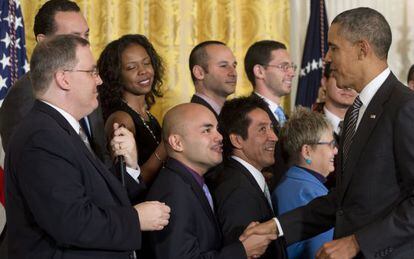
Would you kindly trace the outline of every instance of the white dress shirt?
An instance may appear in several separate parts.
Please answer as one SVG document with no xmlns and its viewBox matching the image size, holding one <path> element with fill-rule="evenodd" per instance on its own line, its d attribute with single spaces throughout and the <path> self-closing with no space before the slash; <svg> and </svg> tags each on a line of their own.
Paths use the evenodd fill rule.
<svg viewBox="0 0 414 259">
<path fill-rule="evenodd" d="M 268 105 L 270 110 L 272 111 L 272 113 L 278 122 L 280 121 L 278 117 L 275 113 L 276 109 L 280 106 L 279 105 L 266 97 L 259 94 L 260 93 L 255 92 L 255 94 L 262 98 Z"/>
</svg>

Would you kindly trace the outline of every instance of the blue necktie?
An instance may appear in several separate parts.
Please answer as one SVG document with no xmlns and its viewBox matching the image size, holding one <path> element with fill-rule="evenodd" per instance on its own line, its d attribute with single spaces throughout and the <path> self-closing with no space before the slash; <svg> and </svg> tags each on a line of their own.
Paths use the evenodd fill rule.
<svg viewBox="0 0 414 259">
<path fill-rule="evenodd" d="M 208 188 L 206 184 L 203 184 L 202 188 L 208 201 L 211 208 L 214 213 L 213 199 L 212 201 L 212 198 L 211 193 L 210 193 Z"/>
<path fill-rule="evenodd" d="M 282 107 L 280 106 L 278 106 L 274 112 L 278 119 L 279 124 L 282 126 L 283 126 L 283 125 L 286 121 L 286 117 Z"/>
</svg>

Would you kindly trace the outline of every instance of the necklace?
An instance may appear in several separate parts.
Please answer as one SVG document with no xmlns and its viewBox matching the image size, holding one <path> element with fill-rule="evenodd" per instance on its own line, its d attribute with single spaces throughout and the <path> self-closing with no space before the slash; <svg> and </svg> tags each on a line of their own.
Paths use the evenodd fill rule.
<svg viewBox="0 0 414 259">
<path fill-rule="evenodd" d="M 153 131 L 150 126 L 149 126 L 145 120 L 141 115 L 140 113 L 135 110 L 135 109 L 128 105 L 128 102 L 126 100 L 122 99 L 122 100 L 127 106 L 128 107 L 134 111 L 138 116 L 142 122 L 145 127 L 153 138 L 157 144 L 158 146 L 159 144 L 159 142 L 156 137 Z M 146 109 L 146 114 L 147 114 L 150 121 L 154 119 L 154 118 L 151 113 L 147 110 Z"/>
<path fill-rule="evenodd" d="M 150 127 L 144 119 L 139 113 L 137 113 L 143 124 L 151 135 L 156 142 L 158 146 L 159 144 L 159 142 L 156 137 L 154 133 Z M 148 111 L 146 111 L 147 114 L 150 120 L 153 119 L 154 119 L 150 112 Z"/>
</svg>

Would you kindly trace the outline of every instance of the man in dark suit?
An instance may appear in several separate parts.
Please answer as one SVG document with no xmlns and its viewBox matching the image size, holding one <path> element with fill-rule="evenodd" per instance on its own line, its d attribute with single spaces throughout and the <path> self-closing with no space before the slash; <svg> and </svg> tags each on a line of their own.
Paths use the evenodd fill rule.
<svg viewBox="0 0 414 259">
<path fill-rule="evenodd" d="M 226 102 L 219 117 L 219 129 L 224 139 L 224 165 L 216 171 L 211 186 L 216 206 L 216 213 L 223 235 L 225 245 L 237 240 L 251 221 L 263 222 L 273 218 L 274 214 L 270 197 L 270 192 L 264 177 L 261 172 L 262 169 L 274 163 L 274 151 L 277 138 L 273 130 L 271 121 L 265 110 L 268 106 L 263 100 L 249 97 L 241 97 Z M 272 241 L 262 258 L 285 258 L 283 239 Z"/>
<path fill-rule="evenodd" d="M 215 216 L 214 205 L 208 188 L 205 184 L 203 176 L 208 169 L 222 162 L 222 137 L 217 130 L 217 122 L 212 112 L 202 105 L 187 103 L 175 107 L 168 111 L 163 121 L 163 136 L 169 158 L 149 192 L 148 199 L 155 199 L 164 202 L 171 207 L 171 217 L 170 224 L 162 231 L 149 233 L 151 246 L 154 253 L 154 258 L 178 258 L 182 259 L 203 258 L 244 258 L 252 256 L 258 256 L 262 254 L 273 236 L 252 236 L 242 240 L 238 239 L 223 245 L 220 229 Z"/>
<path fill-rule="evenodd" d="M 313 105 L 312 110 L 319 113 L 323 114 L 331 124 L 333 128 L 334 136 L 337 143 L 340 143 L 340 136 L 344 127 L 343 122 L 347 110 L 353 103 L 358 93 L 353 89 L 346 87 L 339 87 L 336 82 L 336 80 L 333 76 L 330 68 L 330 64 L 328 62 L 325 66 L 323 75 L 321 81 L 321 87 L 324 94 L 324 102 L 319 102 Z M 335 170 L 328 175 L 327 180 L 324 184 L 328 189 L 330 189 L 336 186 L 336 176 L 341 169 L 340 165 L 335 166 Z M 337 162 L 337 155 L 336 160 Z"/>
<path fill-rule="evenodd" d="M 131 206 L 126 192 L 120 183 L 94 154 L 87 137 L 78 121 L 98 107 L 97 86 L 102 82 L 100 78 L 87 40 L 73 35 L 60 35 L 41 42 L 36 47 L 31 58 L 31 79 L 36 100 L 32 109 L 11 138 L 9 148 L 6 153 L 5 169 L 6 181 L 6 206 L 9 240 L 9 258 L 129 258 L 141 245 L 141 230 L 160 230 L 168 223 L 169 207 L 159 202 L 149 202 Z M 125 152 L 125 145 L 131 145 L 121 139 L 128 130 L 114 126 L 116 138 L 111 143 L 115 155 L 125 155 L 125 161 L 129 167 L 137 167 L 136 155 Z"/>
<path fill-rule="evenodd" d="M 334 240 L 323 245 L 317 254 L 318 258 L 412 258 L 414 253 L 414 206 L 412 201 L 414 197 L 413 187 L 414 177 L 414 136 L 412 132 L 414 125 L 414 94 L 397 79 L 388 68 L 387 59 L 392 39 L 390 26 L 381 14 L 371 8 L 357 8 L 340 13 L 333 21 L 328 34 L 329 50 L 325 59 L 331 63 L 331 70 L 339 86 L 347 86 L 356 90 L 359 94 L 345 116 L 345 131 L 341 140 L 340 159 L 342 170 L 338 177 L 337 188 L 326 196 L 316 199 L 307 205 L 279 217 L 281 228 L 277 228 L 279 233 L 284 235 L 288 244 L 313 236 L 335 226 Z M 276 231 L 275 221 L 270 221 L 250 231 L 264 233 Z"/>
<path fill-rule="evenodd" d="M 86 39 L 89 37 L 89 29 L 87 23 L 78 6 L 75 2 L 64 0 L 50 0 L 41 7 L 35 17 L 34 30 L 35 39 L 39 42 L 54 35 L 67 34 L 74 34 Z M 33 105 L 35 100 L 33 95 L 29 72 L 22 76 L 10 89 L 0 109 L 0 131 L 3 148 L 6 151 L 10 138 L 18 125 L 28 113 Z M 80 121 L 84 127 L 95 153 L 109 168 L 112 162 L 106 147 L 106 143 L 102 113 L 99 107 Z"/>
<path fill-rule="evenodd" d="M 287 118 L 281 104 L 282 97 L 290 94 L 292 86 L 292 81 L 297 67 L 292 62 L 289 54 L 284 44 L 273 40 L 263 40 L 255 43 L 249 47 L 245 57 L 245 71 L 247 76 L 253 87 L 254 91 L 251 97 L 263 99 L 268 105 L 266 111 L 273 124 L 275 134 L 278 135 L 281 127 Z M 270 174 L 265 173 L 268 179 L 269 187 L 273 190 L 280 180 L 284 172 L 288 170 L 287 161 L 287 157 L 283 154 L 281 145 L 277 142 L 275 154 L 275 163 L 269 168 L 265 168 L 263 172 L 270 172 Z"/>
<path fill-rule="evenodd" d="M 237 62 L 231 50 L 223 43 L 219 41 L 206 41 L 195 46 L 191 52 L 189 59 L 189 66 L 193 82 L 195 86 L 196 93 L 192 97 L 191 102 L 200 104 L 205 106 L 213 112 L 217 117 L 227 97 L 235 92 L 235 89 L 237 81 L 237 72 L 236 70 Z"/>
</svg>

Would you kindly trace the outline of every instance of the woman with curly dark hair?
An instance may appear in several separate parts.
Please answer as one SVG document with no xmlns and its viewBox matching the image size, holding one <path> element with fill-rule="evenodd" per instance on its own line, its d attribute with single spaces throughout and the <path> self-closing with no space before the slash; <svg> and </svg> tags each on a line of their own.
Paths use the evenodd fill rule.
<svg viewBox="0 0 414 259">
<path fill-rule="evenodd" d="M 151 182 L 157 173 L 166 157 L 166 153 L 161 140 L 161 129 L 160 125 L 156 119 L 149 111 L 150 107 L 155 103 L 155 96 L 159 97 L 163 95 L 160 90 L 163 80 L 164 69 L 161 58 L 146 37 L 138 34 L 133 35 L 125 35 L 107 45 L 99 57 L 98 64 L 99 73 L 103 81 L 102 85 L 98 87 L 101 105 L 105 123 L 105 130 L 108 138 L 112 136 L 114 122 L 118 123 L 124 126 L 134 133 L 135 138 L 138 151 L 138 163 L 141 169 L 144 182 L 148 183 Z"/>
</svg>

